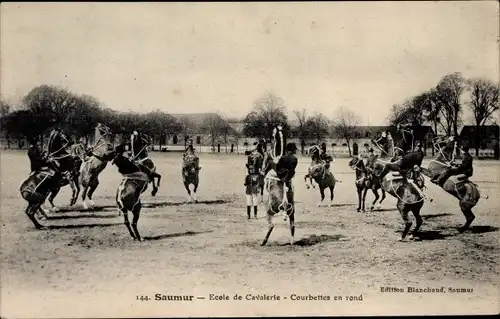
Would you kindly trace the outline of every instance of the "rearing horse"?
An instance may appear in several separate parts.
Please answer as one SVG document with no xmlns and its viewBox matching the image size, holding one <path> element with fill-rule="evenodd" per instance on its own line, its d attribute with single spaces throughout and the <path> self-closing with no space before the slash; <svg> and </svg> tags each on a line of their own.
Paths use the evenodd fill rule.
<svg viewBox="0 0 500 319">
<path fill-rule="evenodd" d="M 48 155 L 49 159 L 56 163 L 57 163 L 59 171 L 62 175 L 61 181 L 51 191 L 51 193 L 48 199 L 51 205 L 53 210 L 57 210 L 57 208 L 54 204 L 54 200 L 61 188 L 69 184 L 72 189 L 72 197 L 69 204 L 71 206 L 76 203 L 80 191 L 79 182 L 79 168 L 78 164 L 82 164 L 77 157 L 76 159 L 72 154 L 67 151 L 67 147 L 70 146 L 70 142 L 65 133 L 57 129 L 51 131 L 48 144 Z"/>
<path fill-rule="evenodd" d="M 403 219 L 405 226 L 401 237 L 401 241 L 404 241 L 412 225 L 412 222 L 408 215 L 412 212 L 417 223 L 412 233 L 411 238 L 412 240 L 416 236 L 422 224 L 422 219 L 420 215 L 420 211 L 425 201 L 426 197 L 417 184 L 408 180 L 405 175 L 387 173 L 383 175 L 380 173 L 386 169 L 386 165 L 390 162 L 377 158 L 377 159 L 373 167 L 373 174 L 376 176 L 384 176 L 380 180 L 382 189 L 397 199 L 397 207 Z M 419 183 L 423 179 L 420 175 L 420 170 L 418 166 L 415 166 L 412 170 L 412 177 Z"/>
<path fill-rule="evenodd" d="M 477 205 L 480 198 L 488 199 L 488 196 L 482 196 L 478 186 L 472 182 L 463 174 L 459 174 L 459 175 L 448 178 L 442 187 L 446 192 L 458 199 L 460 208 L 466 219 L 465 225 L 459 228 L 460 233 L 467 230 L 475 218 L 475 216 L 472 211 L 472 208 Z M 458 142 L 452 137 L 446 140 L 441 140 L 437 139 L 433 142 L 437 152 L 435 158 L 430 161 L 427 169 L 422 169 L 422 173 L 430 178 L 434 178 L 442 174 L 454 161 Z"/>
<path fill-rule="evenodd" d="M 369 174 L 366 168 L 363 160 L 360 156 L 356 156 L 351 159 L 349 163 L 349 167 L 355 171 L 356 180 L 355 181 L 355 185 L 357 190 L 358 198 L 358 206 L 357 211 L 360 212 L 360 210 L 365 213 L 365 200 L 368 189 L 371 189 L 375 197 L 374 201 L 372 203 L 370 210 L 373 211 L 376 204 L 380 197 L 378 193 L 378 189 L 381 189 L 382 193 L 382 197 L 379 202 L 377 206 L 379 207 L 386 197 L 386 192 L 382 187 L 380 181 L 373 174 Z"/>
<path fill-rule="evenodd" d="M 198 188 L 199 182 L 199 159 L 197 155 L 189 148 L 183 156 L 182 169 L 182 177 L 184 186 L 188 193 L 190 204 L 193 200 L 197 202 L 196 196 L 196 192 Z M 190 188 L 190 185 L 193 185 L 193 189 Z"/>
<path fill-rule="evenodd" d="M 153 189 L 151 195 L 155 196 L 157 192 L 160 185 L 161 179 L 161 175 L 156 172 L 156 167 L 152 160 L 148 157 L 147 147 L 151 144 L 149 136 L 141 132 L 134 131 L 131 137 L 130 146 L 131 147 L 132 161 L 138 162 L 139 167 L 144 166 L 149 172 L 151 176 L 150 183 L 151 181 Z M 156 178 L 159 183 L 155 184 L 155 178 Z"/>
<path fill-rule="evenodd" d="M 88 207 L 86 200 L 87 196 L 92 207 L 94 204 L 92 196 L 99 184 L 98 176 L 102 172 L 114 155 L 111 139 L 111 132 L 110 128 L 100 122 L 95 128 L 94 139 L 94 145 L 91 152 L 92 156 L 83 163 L 80 172 L 80 183 L 83 189 L 82 196 L 83 206 L 86 210 Z"/>
<path fill-rule="evenodd" d="M 379 172 L 379 178 L 383 178 L 389 171 L 410 171 L 415 165 L 421 167 L 424 155 L 423 150 L 415 151 L 410 149 L 413 145 L 413 135 L 411 135 L 407 132 L 403 130 L 400 138 L 395 141 L 389 132 L 382 132 L 380 137 L 377 139 L 372 139 L 372 143 L 381 151 L 382 155 L 386 155 L 390 156 L 389 162 L 381 161 L 378 162 L 385 164 L 384 169 Z M 400 159 L 396 158 L 398 150 L 401 155 Z M 399 164 L 395 163 L 397 160 Z"/>
<path fill-rule="evenodd" d="M 290 242 L 293 246 L 294 242 L 295 226 L 295 215 L 294 194 L 293 189 L 287 189 L 285 182 L 279 179 L 273 169 L 278 162 L 280 157 L 284 155 L 285 143 L 285 139 L 279 125 L 278 127 L 273 130 L 272 146 L 271 153 L 266 152 L 264 159 L 264 171 L 266 174 L 266 185 L 269 196 L 267 203 L 267 211 L 268 231 L 261 245 L 261 246 L 265 246 L 274 228 L 273 217 L 283 211 L 285 222 L 288 218 L 291 237 Z"/>
<path fill-rule="evenodd" d="M 330 191 L 330 202 L 329 206 L 333 206 L 334 191 L 335 185 L 337 181 L 332 173 L 328 169 L 325 174 L 326 168 L 321 160 L 319 156 L 320 150 L 319 146 L 313 146 L 310 150 L 312 161 L 307 173 L 304 177 L 305 182 L 308 189 L 310 188 L 309 184 L 307 183 L 308 179 L 312 181 L 313 179 L 319 186 L 321 201 L 317 204 L 318 208 L 322 203 L 325 198 L 325 190 L 327 187 Z"/>
</svg>

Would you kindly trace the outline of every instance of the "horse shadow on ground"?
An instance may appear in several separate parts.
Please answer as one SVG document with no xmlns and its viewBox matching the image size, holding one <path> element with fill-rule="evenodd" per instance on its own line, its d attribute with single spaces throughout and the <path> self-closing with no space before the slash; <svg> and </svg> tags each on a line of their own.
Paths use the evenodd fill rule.
<svg viewBox="0 0 500 319">
<path fill-rule="evenodd" d="M 43 227 L 44 230 L 48 230 L 67 229 L 90 228 L 98 228 L 111 227 L 121 225 L 123 225 L 123 223 L 112 223 L 102 224 L 95 223 L 91 224 L 79 224 L 59 225 L 48 225 Z"/>
<path fill-rule="evenodd" d="M 450 216 L 454 214 L 448 213 L 439 213 L 441 214 L 425 215 L 421 215 L 422 219 L 424 220 L 428 220 L 437 218 L 446 216 Z"/>
<path fill-rule="evenodd" d="M 307 236 L 295 241 L 293 245 L 289 242 L 285 243 L 281 241 L 276 241 L 270 240 L 265 246 L 261 247 L 260 245 L 261 241 L 248 241 L 241 243 L 244 245 L 252 248 L 279 247 L 292 247 L 296 246 L 301 247 L 308 247 L 323 243 L 330 242 L 347 241 L 346 236 L 340 234 L 334 235 L 329 235 L 321 234 L 323 235 L 318 235 L 312 234 L 314 235 Z M 235 244 L 231 246 L 237 246 Z"/>
<path fill-rule="evenodd" d="M 395 207 L 393 208 L 382 208 L 378 209 L 374 208 L 373 210 L 369 209 L 365 209 L 366 211 L 377 212 L 386 212 L 397 211 L 399 210 Z"/>
<path fill-rule="evenodd" d="M 68 215 L 64 214 L 62 215 L 49 215 L 45 218 L 48 220 L 53 220 L 72 219 L 92 218 L 105 219 L 115 218 L 118 216 L 116 215 L 104 215 L 92 214 L 88 214 Z"/>
<path fill-rule="evenodd" d="M 197 232 L 191 231 L 185 231 L 187 232 L 165 234 L 154 236 L 144 236 L 143 239 L 148 241 L 152 241 L 178 237 L 191 236 L 197 235 L 205 233 L 210 233 L 213 231 L 201 231 Z"/>
<path fill-rule="evenodd" d="M 460 235 L 469 233 L 478 234 L 492 232 L 496 232 L 500 229 L 498 227 L 486 225 L 481 225 L 479 226 L 472 226 L 464 232 L 460 232 L 457 227 L 453 227 L 453 232 L 443 232 L 439 230 L 435 230 L 419 231 L 416 236 L 418 241 L 442 240 L 451 237 L 455 237 Z"/>
<path fill-rule="evenodd" d="M 100 205 L 91 207 L 84 209 L 81 205 L 69 206 L 64 206 L 58 207 L 58 212 L 64 213 L 65 212 L 95 212 L 110 211 L 118 209 L 116 204 L 114 205 Z"/>
<path fill-rule="evenodd" d="M 186 201 L 187 202 L 164 202 L 144 203 L 143 206 L 145 208 L 155 208 L 173 206 L 193 205 L 200 204 L 210 205 L 223 204 L 229 203 L 232 201 L 219 199 L 220 200 L 203 200 L 191 203 Z"/>
<path fill-rule="evenodd" d="M 340 234 L 334 235 L 324 235 L 326 234 L 318 235 L 314 235 L 314 234 L 307 237 L 302 238 L 294 242 L 294 246 L 307 247 L 316 245 L 322 243 L 329 242 L 333 242 L 345 240 L 346 236 Z M 282 244 L 277 244 L 280 246 L 291 246 L 291 243 L 284 243 Z"/>
</svg>

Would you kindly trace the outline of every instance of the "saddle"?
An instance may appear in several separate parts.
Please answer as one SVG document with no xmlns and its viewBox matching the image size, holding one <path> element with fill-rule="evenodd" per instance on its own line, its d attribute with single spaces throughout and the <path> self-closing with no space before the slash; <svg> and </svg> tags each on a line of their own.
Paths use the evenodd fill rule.
<svg viewBox="0 0 500 319">
<path fill-rule="evenodd" d="M 141 172 L 133 172 L 135 173 L 127 174 L 123 174 L 124 179 L 136 180 L 148 182 L 149 181 L 149 177 L 145 173 Z"/>
<path fill-rule="evenodd" d="M 460 174 L 456 175 L 456 178 L 458 182 L 467 181 L 468 179 L 468 177 L 464 174 Z"/>
</svg>

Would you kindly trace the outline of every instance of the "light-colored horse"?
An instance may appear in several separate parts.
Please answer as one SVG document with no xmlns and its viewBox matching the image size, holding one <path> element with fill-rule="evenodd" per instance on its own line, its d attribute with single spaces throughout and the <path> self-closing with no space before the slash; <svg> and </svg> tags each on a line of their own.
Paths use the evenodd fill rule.
<svg viewBox="0 0 500 319">
<path fill-rule="evenodd" d="M 149 158 L 147 149 L 151 142 L 151 138 L 144 133 L 135 131 L 133 135 L 132 133 L 130 144 L 132 157 L 132 161 L 137 161 L 137 162 L 142 170 L 144 166 L 148 170 L 151 176 L 150 182 L 152 183 L 152 191 L 151 195 L 155 196 L 157 192 L 161 182 L 161 175 L 156 172 L 156 167 L 153 161 Z"/>
<path fill-rule="evenodd" d="M 80 184 L 83 189 L 82 194 L 83 207 L 86 209 L 90 206 L 94 206 L 95 205 L 92 199 L 93 194 L 99 184 L 98 176 L 105 168 L 113 153 L 113 144 L 111 140 L 112 134 L 110 128 L 103 124 L 99 123 L 95 128 L 94 139 L 94 145 L 92 148 L 92 156 L 88 158 L 84 163 L 83 161 L 80 171 Z M 87 196 L 89 201 L 87 205 Z"/>
<path fill-rule="evenodd" d="M 261 246 L 265 246 L 275 226 L 273 220 L 273 219 L 282 212 L 285 222 L 288 218 L 291 237 L 290 240 L 291 245 L 294 245 L 295 223 L 295 216 L 294 193 L 292 188 L 288 188 L 283 181 L 278 178 L 274 169 L 280 158 L 283 154 L 285 145 L 283 134 L 279 126 L 273 130 L 272 153 L 266 153 L 264 160 L 264 170 L 266 173 L 266 186 L 269 197 L 267 203 L 267 211 L 268 231 L 261 245 Z"/>
<path fill-rule="evenodd" d="M 468 229 L 475 218 L 475 216 L 472 211 L 472 208 L 476 206 L 480 198 L 488 199 L 488 196 L 482 196 L 478 186 L 467 178 L 464 174 L 450 177 L 444 184 L 442 188 L 448 193 L 459 200 L 459 206 L 466 219 L 465 224 L 458 229 L 462 232 Z M 430 161 L 427 169 L 422 169 L 422 173 L 430 178 L 434 178 L 442 174 L 447 168 L 451 166 L 455 159 L 456 149 L 458 144 L 453 137 L 452 137 L 447 140 L 442 140 L 436 139 L 434 143 L 437 152 L 436 153 L 435 158 Z"/>
</svg>

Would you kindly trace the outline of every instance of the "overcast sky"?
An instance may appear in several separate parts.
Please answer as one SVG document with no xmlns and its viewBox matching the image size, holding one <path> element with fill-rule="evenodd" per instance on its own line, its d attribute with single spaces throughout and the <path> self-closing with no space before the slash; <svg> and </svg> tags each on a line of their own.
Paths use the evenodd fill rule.
<svg viewBox="0 0 500 319">
<path fill-rule="evenodd" d="M 350 108 L 363 117 L 363 124 L 383 124 L 392 105 L 432 87 L 447 73 L 462 72 L 465 77 L 484 77 L 499 81 L 499 22 L 497 1 L 463 2 L 400 2 L 238 3 L 88 3 L 1 3 L 1 97 L 15 103 L 34 86 L 45 84 L 59 85 L 77 93 L 94 95 L 108 107 L 119 110 L 147 111 L 158 108 L 166 112 L 177 113 L 219 111 L 228 116 L 243 117 L 252 107 L 253 101 L 268 89 L 283 98 L 289 110 L 303 108 L 333 117 L 339 106 Z"/>
</svg>

